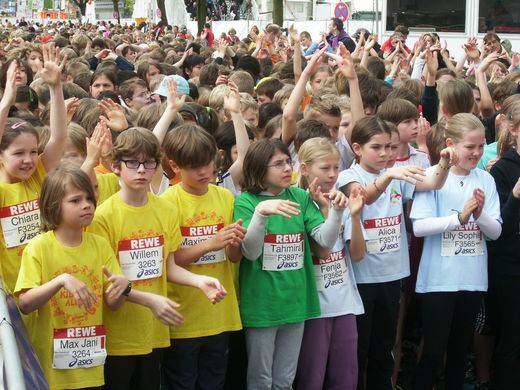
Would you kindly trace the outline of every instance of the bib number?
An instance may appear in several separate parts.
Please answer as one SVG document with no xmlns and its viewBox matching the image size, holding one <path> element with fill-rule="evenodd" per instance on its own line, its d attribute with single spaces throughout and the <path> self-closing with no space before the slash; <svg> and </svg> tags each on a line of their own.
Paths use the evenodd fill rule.
<svg viewBox="0 0 520 390">
<path fill-rule="evenodd" d="M 263 255 L 263 264 L 262 269 L 268 271 L 280 271 L 297 270 L 303 268 L 304 262 L 304 239 L 303 233 L 294 233 L 292 234 L 266 234 L 264 238 Z"/>
<path fill-rule="evenodd" d="M 67 369 L 88 368 L 98 366 L 104 364 L 107 355 L 106 348 L 106 332 L 103 326 L 93 326 L 74 328 L 55 329 L 53 341 L 53 368 L 58 369 Z"/>
</svg>

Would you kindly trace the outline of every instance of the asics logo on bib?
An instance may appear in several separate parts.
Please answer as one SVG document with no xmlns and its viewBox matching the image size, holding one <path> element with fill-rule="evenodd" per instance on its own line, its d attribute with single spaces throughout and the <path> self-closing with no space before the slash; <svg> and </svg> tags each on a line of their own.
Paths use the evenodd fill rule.
<svg viewBox="0 0 520 390">
<path fill-rule="evenodd" d="M 78 367 L 83 366 L 91 365 L 93 363 L 93 359 L 77 359 L 76 357 L 76 359 L 72 361 L 69 363 L 69 367 L 71 368 L 77 365 Z"/>
</svg>

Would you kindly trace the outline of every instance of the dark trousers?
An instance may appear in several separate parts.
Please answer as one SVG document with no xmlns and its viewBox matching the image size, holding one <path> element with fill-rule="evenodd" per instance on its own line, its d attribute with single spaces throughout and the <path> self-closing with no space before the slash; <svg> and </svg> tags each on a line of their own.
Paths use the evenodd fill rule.
<svg viewBox="0 0 520 390">
<path fill-rule="evenodd" d="M 104 390 L 158 390 L 160 385 L 160 367 L 163 349 L 155 349 L 152 353 L 145 355 L 123 356 L 107 356 L 104 367 L 105 385 Z"/>
<path fill-rule="evenodd" d="M 490 294 L 497 309 L 498 320 L 497 329 L 497 335 L 498 337 L 495 354 L 495 372 L 493 380 L 494 384 L 494 389 L 501 390 L 520 389 L 520 276 L 516 275 L 491 275 Z"/>
<path fill-rule="evenodd" d="M 229 333 L 225 332 L 218 335 L 187 339 L 175 339 L 171 340 L 171 345 L 165 352 L 162 367 L 162 390 L 218 390 L 223 388 L 225 380 L 228 357 Z"/>
<path fill-rule="evenodd" d="M 229 356 L 224 389 L 227 390 L 246 390 L 247 362 L 247 354 L 244 330 L 230 332 L 229 349 Z"/>
<path fill-rule="evenodd" d="M 364 284 L 358 284 L 358 289 L 363 302 L 365 314 L 357 316 L 358 344 L 358 390 L 392 390 L 393 386 L 391 381 L 394 365 L 392 350 L 395 343 L 399 308 L 400 290 L 401 280 L 391 282 Z"/>
<path fill-rule="evenodd" d="M 431 390 L 436 382 L 438 373 L 446 355 L 445 374 L 445 390 L 459 390 L 463 389 L 468 350 L 473 336 L 476 319 L 484 292 L 456 291 L 458 292 L 438 292 L 421 294 L 424 342 L 423 353 L 414 374 L 413 383 L 413 390 Z"/>
</svg>

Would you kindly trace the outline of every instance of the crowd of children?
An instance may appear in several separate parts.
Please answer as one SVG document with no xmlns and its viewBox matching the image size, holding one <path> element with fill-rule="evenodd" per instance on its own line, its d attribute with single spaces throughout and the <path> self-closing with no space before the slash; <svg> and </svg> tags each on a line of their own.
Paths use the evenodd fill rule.
<svg viewBox="0 0 520 390">
<path fill-rule="evenodd" d="M 0 86 L 3 92 L 0 102 L 0 272 L 4 287 L 14 294 L 35 351 L 51 389 L 320 389 L 365 390 L 398 388 L 402 340 L 411 301 L 420 302 L 422 338 L 410 389 L 432 390 L 441 380 L 447 390 L 463 389 L 469 351 L 474 350 L 477 373 L 476 389 L 520 389 L 520 260 L 520 83 L 520 54 L 507 52 L 494 32 L 486 35 L 480 51 L 474 38 L 464 44 L 464 57 L 454 63 L 436 34 L 424 34 L 410 50 L 406 45 L 407 29 L 402 27 L 382 46 L 364 30 L 351 39 L 336 18 L 331 20 L 330 38 L 314 44 L 309 34 L 290 28 L 287 37 L 272 23 L 262 31 L 253 28 L 247 38 L 208 42 L 206 33 L 191 41 L 167 28 L 152 37 L 132 27 L 58 24 L 51 31 L 29 24 L 0 31 Z"/>
</svg>

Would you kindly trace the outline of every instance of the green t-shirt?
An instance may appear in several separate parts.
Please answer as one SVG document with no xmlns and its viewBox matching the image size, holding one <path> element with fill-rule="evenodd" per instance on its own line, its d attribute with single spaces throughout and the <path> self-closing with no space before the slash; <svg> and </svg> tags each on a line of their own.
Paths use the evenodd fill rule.
<svg viewBox="0 0 520 390">
<path fill-rule="evenodd" d="M 262 255 L 254 261 L 243 259 L 240 265 L 240 310 L 243 326 L 248 327 L 266 327 L 301 322 L 320 315 L 320 310 L 308 234 L 315 228 L 324 222 L 323 216 L 305 191 L 298 188 L 290 187 L 278 196 L 256 195 L 246 192 L 242 193 L 235 201 L 235 219 L 242 219 L 244 227 L 248 227 L 257 204 L 264 200 L 281 199 L 293 201 L 300 205 L 300 214 L 289 219 L 276 215 L 269 216 L 266 223 Z"/>
</svg>

